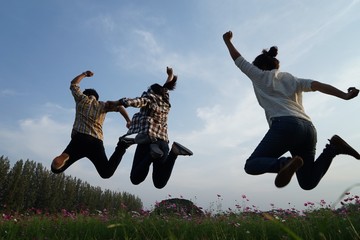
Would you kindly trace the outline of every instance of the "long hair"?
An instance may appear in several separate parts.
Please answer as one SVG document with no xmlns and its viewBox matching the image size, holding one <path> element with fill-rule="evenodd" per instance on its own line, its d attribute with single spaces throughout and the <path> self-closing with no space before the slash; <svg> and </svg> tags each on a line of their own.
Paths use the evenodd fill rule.
<svg viewBox="0 0 360 240">
<path fill-rule="evenodd" d="M 162 97 L 165 101 L 169 103 L 169 96 L 168 91 L 171 91 L 175 89 L 176 87 L 177 80 L 177 76 L 175 75 L 172 80 L 167 82 L 162 86 L 161 85 L 156 83 L 156 84 L 151 85 L 150 88 L 155 94 L 162 96 Z"/>
<path fill-rule="evenodd" d="M 260 69 L 265 70 L 269 70 L 278 69 L 279 67 L 279 61 L 276 57 L 278 53 L 278 49 L 276 46 L 272 46 L 269 51 L 265 50 L 266 49 L 262 50 L 262 54 L 261 54 L 255 58 L 255 59 L 253 62 L 254 65 Z"/>
<path fill-rule="evenodd" d="M 177 80 L 177 76 L 175 76 L 177 75 L 173 76 L 172 80 L 167 82 L 163 85 L 163 87 L 169 90 L 174 90 L 176 87 Z"/>
</svg>

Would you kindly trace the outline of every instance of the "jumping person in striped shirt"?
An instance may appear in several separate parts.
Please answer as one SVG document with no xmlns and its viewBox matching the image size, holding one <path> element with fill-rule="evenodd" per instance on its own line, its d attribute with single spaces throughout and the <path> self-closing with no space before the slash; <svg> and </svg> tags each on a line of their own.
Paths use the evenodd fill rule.
<svg viewBox="0 0 360 240">
<path fill-rule="evenodd" d="M 259 105 L 265 110 L 265 114 L 270 128 L 258 146 L 247 160 L 245 166 L 246 173 L 253 175 L 257 175 L 267 173 L 276 173 L 275 184 L 279 188 L 287 185 L 295 173 L 300 187 L 305 190 L 310 190 L 316 187 L 327 171 L 335 155 L 344 154 L 350 155 L 360 160 L 360 154 L 338 136 L 334 135 L 316 160 L 315 159 L 317 136 L 316 130 L 312 123 L 310 118 L 305 112 L 302 103 L 302 92 L 319 91 L 325 94 L 331 95 L 345 100 L 349 100 L 358 96 L 359 90 L 354 87 L 350 87 L 346 93 L 330 85 L 309 79 L 304 79 L 295 77 L 289 73 L 279 71 L 279 61 L 275 58 L 278 50 L 276 47 L 271 47 L 269 51 L 263 50 L 262 54 L 255 58 L 252 64 L 245 60 L 234 46 L 231 41 L 233 35 L 231 31 L 223 33 L 223 39 L 233 60 L 239 69 L 251 80 Z M 288 150 L 292 157 L 282 157 Z"/>
<path fill-rule="evenodd" d="M 89 159 L 94 165 L 99 174 L 103 178 L 110 178 L 117 168 L 127 148 L 131 145 L 131 141 L 128 139 L 121 139 L 118 144 L 109 160 L 106 155 L 103 143 L 103 125 L 107 112 L 119 112 L 124 118 L 126 122 L 126 126 L 129 127 L 131 121 L 125 109 L 120 105 L 118 101 L 106 101 L 108 102 L 99 101 L 99 96 L 95 89 L 85 89 L 82 93 L 79 85 L 83 78 L 93 76 L 93 72 L 89 71 L 86 71 L 75 77 L 71 82 L 70 89 L 76 104 L 76 114 L 71 136 L 71 141 L 61 155 L 54 158 L 51 165 L 52 172 L 57 173 L 61 173 L 78 160 L 85 157 Z"/>
<path fill-rule="evenodd" d="M 172 170 L 178 155 L 186 155 L 190 156 L 194 153 L 188 149 L 175 141 L 169 151 L 168 127 L 167 124 L 168 116 L 171 106 L 169 96 L 169 91 L 174 90 L 177 82 L 177 76 L 174 75 L 172 68 L 167 67 L 166 71 L 168 76 L 164 85 L 154 84 L 150 86 L 148 90 L 139 97 L 135 98 L 124 98 L 120 100 L 121 104 L 125 107 L 131 107 L 140 108 L 140 111 L 133 116 L 129 130 L 126 135 L 136 134 L 135 141 L 137 144 L 130 176 L 131 182 L 136 185 L 144 181 L 148 174 L 150 165 L 153 164 L 153 172 L 152 176 L 154 186 L 159 189 L 164 187 L 167 183 L 171 175 Z"/>
</svg>

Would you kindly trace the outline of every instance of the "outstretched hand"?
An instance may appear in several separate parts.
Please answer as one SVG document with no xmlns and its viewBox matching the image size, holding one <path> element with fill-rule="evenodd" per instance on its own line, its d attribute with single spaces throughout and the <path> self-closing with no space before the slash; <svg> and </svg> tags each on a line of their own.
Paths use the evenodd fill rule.
<svg viewBox="0 0 360 240">
<path fill-rule="evenodd" d="M 126 123 L 126 127 L 129 129 L 131 125 L 131 121 L 129 121 Z"/>
<path fill-rule="evenodd" d="M 233 33 L 230 31 L 229 31 L 223 34 L 223 40 L 226 42 L 231 41 L 232 37 L 233 37 Z"/>
<path fill-rule="evenodd" d="M 83 72 L 75 77 L 71 82 L 71 84 L 78 84 L 86 77 L 91 77 L 95 74 L 94 73 L 88 70 L 84 72 Z"/>
<path fill-rule="evenodd" d="M 127 100 L 128 99 L 124 97 L 120 99 L 118 100 L 120 101 L 118 101 L 120 105 L 126 108 L 128 107 Z"/>
<path fill-rule="evenodd" d="M 166 71 L 168 75 L 169 76 L 173 75 L 173 69 L 171 67 L 167 67 L 166 70 Z"/>
<path fill-rule="evenodd" d="M 234 61 L 239 57 L 241 56 L 240 52 L 237 50 L 231 41 L 232 37 L 233 37 L 233 33 L 230 31 L 227 32 L 223 34 L 223 38 L 224 42 L 228 49 L 231 56 Z"/>
<path fill-rule="evenodd" d="M 357 95 L 358 97 L 359 91 L 359 90 L 354 87 L 349 87 L 351 88 L 348 88 L 347 98 L 345 99 L 349 100 L 356 97 Z"/>
<path fill-rule="evenodd" d="M 88 70 L 83 73 L 86 77 L 91 77 L 95 74 L 94 73 Z"/>
</svg>

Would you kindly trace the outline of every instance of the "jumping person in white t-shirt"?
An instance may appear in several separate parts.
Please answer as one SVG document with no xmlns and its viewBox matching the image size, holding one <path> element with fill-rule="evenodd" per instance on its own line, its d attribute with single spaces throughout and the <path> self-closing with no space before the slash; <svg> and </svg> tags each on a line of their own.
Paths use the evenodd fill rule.
<svg viewBox="0 0 360 240">
<path fill-rule="evenodd" d="M 312 123 L 310 118 L 305 112 L 302 103 L 302 92 L 319 91 L 325 94 L 331 95 L 346 100 L 354 98 L 358 95 L 359 90 L 354 87 L 350 87 L 347 93 L 340 90 L 330 85 L 309 79 L 304 79 L 295 77 L 289 73 L 279 71 L 279 62 L 276 58 L 278 49 L 272 46 L 269 51 L 263 50 L 261 54 L 255 58 L 252 64 L 245 60 L 234 46 L 231 41 L 233 35 L 230 30 L 223 35 L 223 39 L 227 47 L 232 58 L 237 66 L 252 82 L 255 94 L 259 104 L 264 110 L 270 128 L 264 137 L 246 162 L 245 167 L 246 174 L 257 175 L 267 173 L 276 173 L 275 184 L 278 188 L 287 186 L 295 172 L 300 186 L 303 190 L 310 190 L 316 187 L 327 171 L 335 155 L 344 154 L 350 155 L 360 160 L 360 154 L 338 136 L 334 135 L 316 160 L 315 159 L 317 136 L 316 130 Z M 282 157 L 288 150 L 292 157 Z"/>
</svg>

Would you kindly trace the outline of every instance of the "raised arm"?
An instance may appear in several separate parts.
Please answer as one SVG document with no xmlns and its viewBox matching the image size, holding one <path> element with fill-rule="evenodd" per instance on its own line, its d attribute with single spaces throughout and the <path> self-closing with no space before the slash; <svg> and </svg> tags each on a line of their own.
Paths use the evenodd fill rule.
<svg viewBox="0 0 360 240">
<path fill-rule="evenodd" d="M 229 31 L 223 34 L 223 39 L 228 49 L 231 56 L 234 61 L 239 57 L 242 55 L 239 52 L 232 43 L 231 40 L 233 35 L 231 31 Z"/>
<path fill-rule="evenodd" d="M 356 97 L 358 95 L 359 91 L 359 90 L 354 87 L 352 87 L 348 88 L 348 92 L 347 93 L 342 91 L 335 87 L 331 85 L 322 83 L 317 81 L 313 81 L 311 85 L 312 90 L 315 91 L 319 91 L 325 94 L 331 95 L 345 100 L 349 100 Z"/>
<path fill-rule="evenodd" d="M 88 70 L 88 71 L 82 73 L 75 77 L 71 82 L 71 84 L 75 84 L 78 85 L 81 81 L 83 78 L 87 77 L 91 77 L 95 74 L 94 73 Z"/>
</svg>

